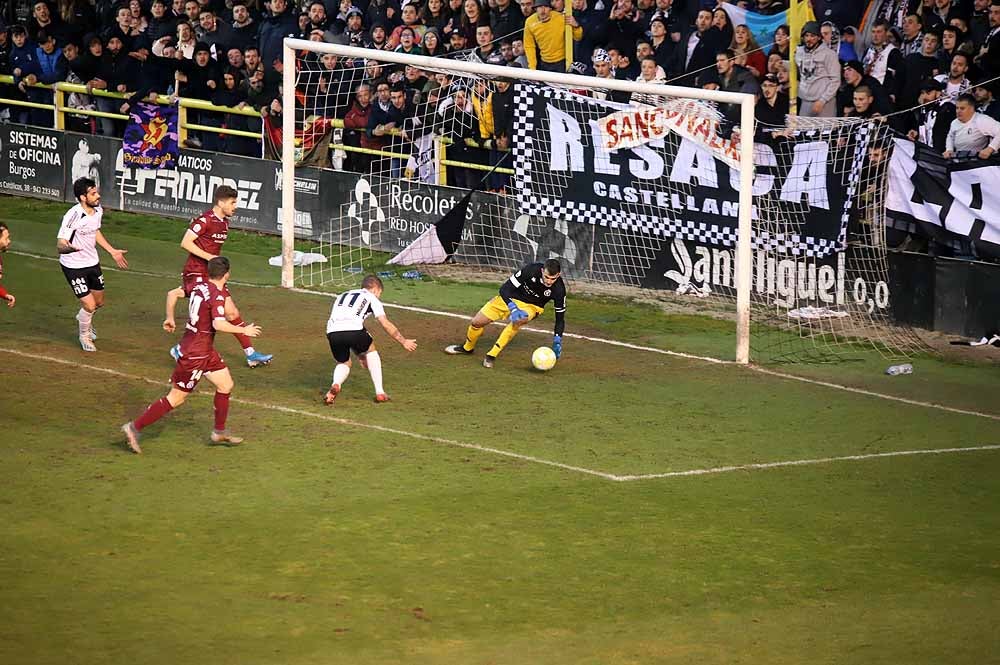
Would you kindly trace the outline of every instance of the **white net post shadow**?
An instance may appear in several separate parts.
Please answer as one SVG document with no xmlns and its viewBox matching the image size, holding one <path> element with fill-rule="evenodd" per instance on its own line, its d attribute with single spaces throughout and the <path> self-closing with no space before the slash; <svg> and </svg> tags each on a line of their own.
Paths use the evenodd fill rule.
<svg viewBox="0 0 1000 665">
<path fill-rule="evenodd" d="M 891 139 L 883 124 L 838 119 L 805 121 L 778 133 L 754 131 L 751 96 L 497 67 L 475 61 L 445 60 L 286 39 L 285 103 L 306 88 L 314 95 L 340 95 L 340 101 L 314 100 L 308 109 L 346 108 L 359 85 L 370 85 L 374 104 L 399 102 L 403 86 L 407 119 L 371 138 L 365 152 L 347 153 L 346 168 L 359 174 L 348 200 L 321 216 L 320 250 L 330 261 L 302 271 L 297 280 L 313 285 L 353 283 L 371 260 L 371 247 L 397 252 L 382 242 L 406 220 L 401 208 L 415 201 L 432 201 L 429 219 L 443 218 L 472 189 L 460 243 L 450 260 L 470 267 L 509 270 L 528 262 L 559 258 L 569 279 L 657 289 L 737 322 L 734 357 L 758 362 L 830 360 L 866 344 L 891 357 L 925 349 L 913 331 L 892 324 L 883 204 Z M 689 122 L 686 131 L 672 131 L 628 147 L 607 150 L 602 130 L 611 114 L 666 108 Z M 288 61 L 291 47 L 319 55 L 336 54 L 337 71 L 325 75 Z M 507 99 L 513 117 L 509 141 L 499 141 L 488 110 Z M 286 138 L 285 177 L 293 175 Z M 696 133 L 711 127 L 711 144 Z M 741 136 L 756 136 L 759 143 L 746 145 Z M 285 237 L 286 254 L 294 248 L 294 238 Z"/>
</svg>

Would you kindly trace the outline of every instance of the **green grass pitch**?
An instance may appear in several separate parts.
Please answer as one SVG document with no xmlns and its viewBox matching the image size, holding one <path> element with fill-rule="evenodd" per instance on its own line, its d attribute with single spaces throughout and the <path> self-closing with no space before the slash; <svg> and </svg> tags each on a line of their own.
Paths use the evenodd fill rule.
<svg viewBox="0 0 1000 665">
<path fill-rule="evenodd" d="M 96 316 L 98 354 L 84 354 L 75 342 L 75 301 L 54 260 L 7 254 L 4 285 L 18 297 L 17 308 L 0 310 L 0 664 L 495 664 L 594 665 L 676 663 L 981 664 L 1000 660 L 1000 449 L 1000 375 L 995 364 L 963 364 L 918 357 L 913 376 L 884 377 L 882 360 L 782 368 L 803 377 L 984 414 L 993 418 L 909 404 L 696 360 L 567 338 L 563 360 L 545 375 L 530 369 L 530 351 L 550 340 L 551 312 L 509 346 L 491 372 L 474 358 L 446 356 L 441 348 L 463 338 L 464 320 L 395 308 L 388 314 L 421 348 L 409 355 L 376 328 L 391 404 L 375 405 L 369 375 L 357 365 L 333 409 L 320 403 L 333 367 L 324 335 L 329 298 L 274 288 L 232 287 L 245 319 L 264 326 L 258 348 L 276 356 L 272 366 L 250 371 L 230 335 L 216 338 L 236 380 L 230 427 L 248 439 L 239 449 L 210 448 L 211 388 L 206 382 L 184 406 L 144 432 L 142 457 L 126 453 L 118 427 L 166 391 L 173 337 L 160 329 L 164 294 L 177 283 L 184 222 L 108 212 L 104 230 L 114 245 L 129 249 L 130 273 L 106 271 L 108 306 Z M 672 316 L 637 302 L 569 296 L 568 331 L 656 348 L 731 357 L 731 324 L 690 316 Z M 385 301 L 471 316 L 498 284 L 391 279 L 386 285 Z M 52 257 L 62 206 L 3 197 L 0 217 L 12 227 L 15 251 Z M 235 232 L 227 243 L 236 281 L 273 287 L 279 275 L 265 260 L 278 252 L 278 240 Z M 767 468 L 747 466 L 851 456 L 859 459 Z M 733 466 L 740 470 L 701 475 L 630 478 Z M 981 450 L 879 457 L 881 453 L 951 449 Z"/>
</svg>

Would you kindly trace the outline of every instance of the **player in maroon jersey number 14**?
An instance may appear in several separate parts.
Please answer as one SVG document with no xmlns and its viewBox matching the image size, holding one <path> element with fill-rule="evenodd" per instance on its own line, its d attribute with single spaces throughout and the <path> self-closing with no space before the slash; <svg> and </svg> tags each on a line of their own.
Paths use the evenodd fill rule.
<svg viewBox="0 0 1000 665">
<path fill-rule="evenodd" d="M 224 293 L 230 274 L 229 260 L 224 257 L 214 257 L 208 263 L 207 281 L 193 287 L 189 296 L 189 317 L 181 343 L 182 354 L 171 377 L 171 388 L 167 395 L 149 405 L 141 416 L 122 426 L 129 449 L 138 454 L 142 452 L 138 442 L 139 432 L 185 402 L 186 398 L 196 387 L 202 377 L 207 378 L 216 388 L 214 403 L 215 423 L 210 438 L 211 444 L 236 445 L 242 442 L 243 438 L 232 435 L 226 428 L 230 397 L 234 384 L 231 374 L 224 361 L 214 348 L 214 338 L 217 331 L 229 333 L 239 332 L 250 337 L 258 337 L 261 333 L 260 327 L 253 324 L 238 326 L 227 320 L 226 309 L 228 300 Z M 164 327 L 172 331 L 175 327 L 172 317 L 164 322 Z"/>
<path fill-rule="evenodd" d="M 179 298 L 188 296 L 194 286 L 207 281 L 207 264 L 210 259 L 221 254 L 222 248 L 228 236 L 229 219 L 237 209 L 238 191 L 227 185 L 220 185 L 214 192 L 212 208 L 190 222 L 189 226 L 181 242 L 181 247 L 188 252 L 188 258 L 182 270 L 182 286 L 172 292 Z M 272 360 L 273 356 L 259 352 L 254 347 L 249 337 L 240 331 L 234 335 L 243 347 L 247 363 L 251 368 L 266 365 Z M 229 300 L 227 307 L 227 320 L 237 326 L 243 325 L 243 321 L 235 305 L 227 288 L 223 293 Z M 181 354 L 180 343 L 170 349 L 171 357 L 177 360 Z M 173 316 L 172 309 L 168 313 L 168 318 Z"/>
</svg>

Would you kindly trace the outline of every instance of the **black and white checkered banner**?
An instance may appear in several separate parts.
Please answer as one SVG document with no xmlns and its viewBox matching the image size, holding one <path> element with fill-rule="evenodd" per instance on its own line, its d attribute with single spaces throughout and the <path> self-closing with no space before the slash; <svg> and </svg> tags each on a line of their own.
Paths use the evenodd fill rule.
<svg viewBox="0 0 1000 665">
<path fill-rule="evenodd" d="M 666 238 L 678 238 L 710 246 L 735 247 L 738 231 L 739 170 L 731 165 L 733 160 L 702 143 L 672 131 L 631 148 L 607 149 L 599 120 L 629 107 L 567 91 L 517 83 L 515 100 L 514 147 L 518 207 L 521 214 L 573 223 L 596 225 Z M 860 180 L 869 140 L 869 125 L 861 124 L 844 129 L 814 130 L 755 145 L 754 218 L 765 217 L 767 223 L 755 224 L 753 247 L 787 255 L 823 257 L 844 249 L 847 225 L 856 184 Z M 644 131 L 643 126 L 623 130 Z"/>
</svg>

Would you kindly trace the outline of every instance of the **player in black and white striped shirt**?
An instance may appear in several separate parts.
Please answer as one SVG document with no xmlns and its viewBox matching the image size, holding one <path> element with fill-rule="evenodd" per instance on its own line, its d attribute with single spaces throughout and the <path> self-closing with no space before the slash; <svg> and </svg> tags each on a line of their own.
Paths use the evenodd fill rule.
<svg viewBox="0 0 1000 665">
<path fill-rule="evenodd" d="M 124 255 L 127 251 L 114 248 L 100 231 L 103 213 L 100 203 L 101 195 L 94 181 L 89 178 L 80 178 L 73 183 L 74 194 L 78 203 L 67 211 L 57 234 L 57 249 L 62 270 L 75 296 L 79 299 L 81 308 L 77 314 L 79 340 L 83 351 L 93 352 L 97 350 L 93 342 L 97 335 L 92 326 L 93 315 L 104 303 L 104 280 L 97 250 L 98 245 L 110 254 L 120 269 L 128 269 L 128 263 Z"/>
<path fill-rule="evenodd" d="M 416 339 L 406 339 L 387 317 L 380 299 L 383 289 L 383 283 L 377 276 L 369 275 L 362 280 L 362 288 L 341 293 L 334 301 L 327 324 L 327 336 L 331 352 L 337 362 L 333 375 L 332 384 L 323 401 L 328 405 L 332 405 L 349 375 L 351 368 L 350 355 L 352 351 L 357 355 L 362 365 L 368 369 L 374 385 L 376 403 L 382 403 L 390 400 L 383 387 L 381 359 L 371 336 L 364 326 L 365 319 L 373 315 L 386 332 L 411 353 L 417 348 Z"/>
</svg>

